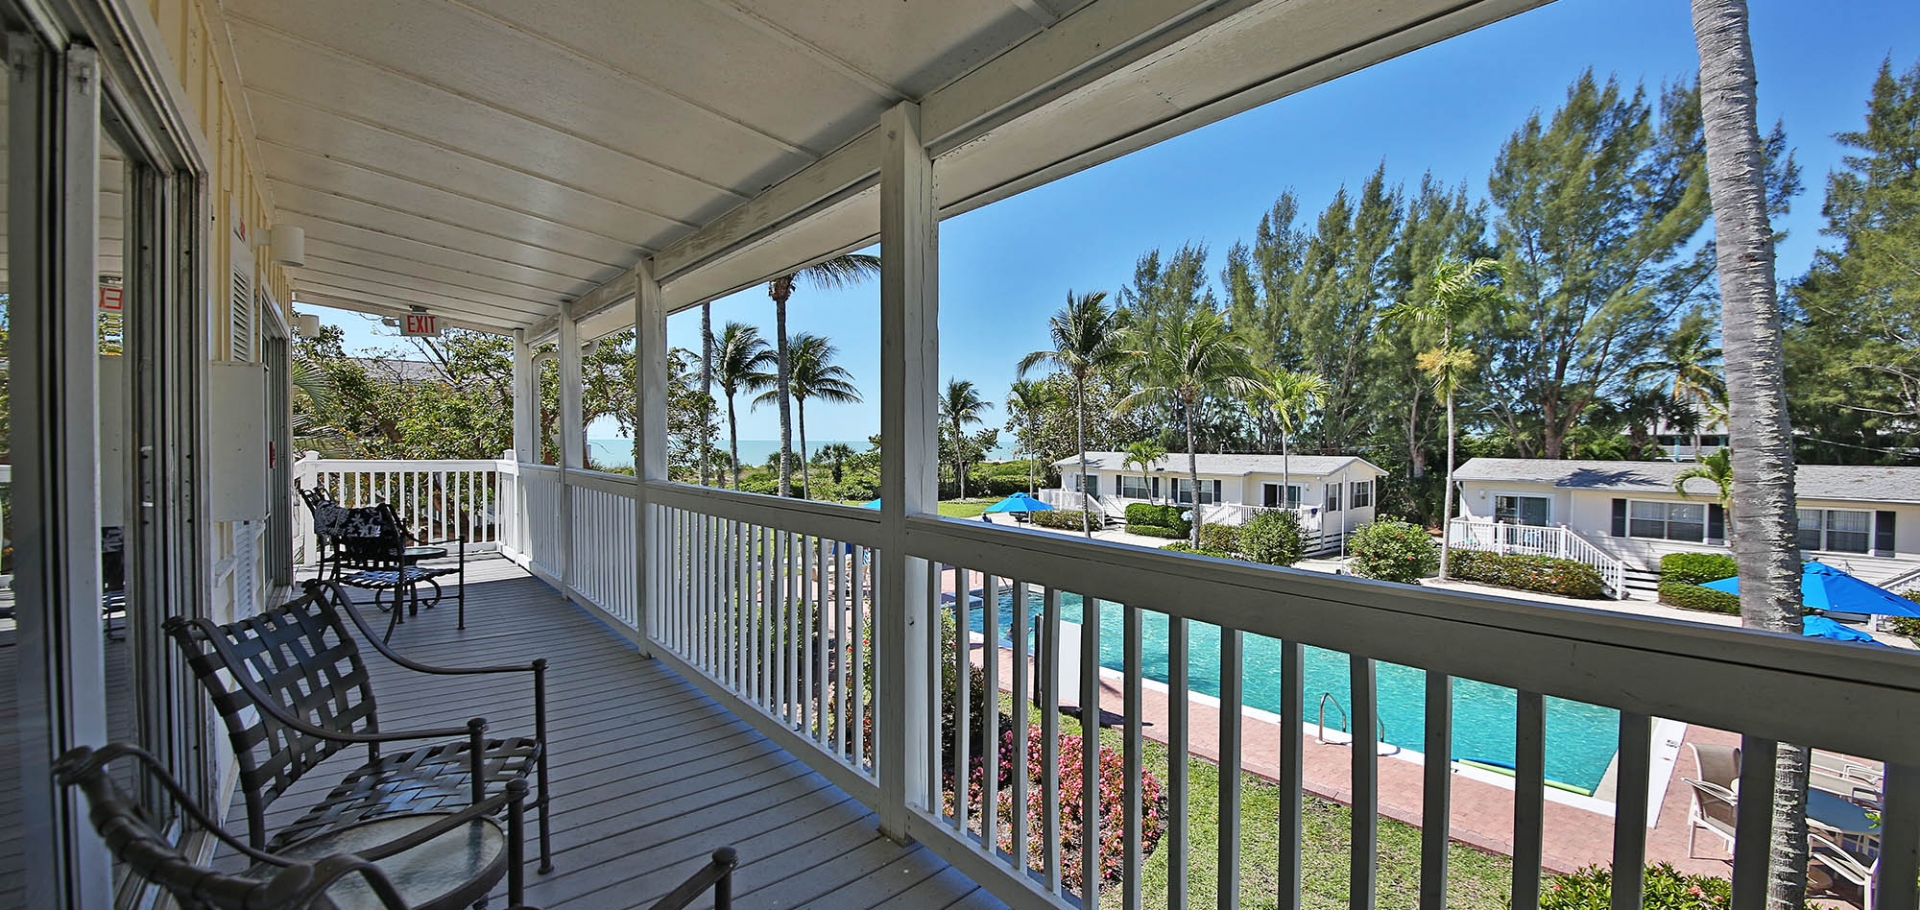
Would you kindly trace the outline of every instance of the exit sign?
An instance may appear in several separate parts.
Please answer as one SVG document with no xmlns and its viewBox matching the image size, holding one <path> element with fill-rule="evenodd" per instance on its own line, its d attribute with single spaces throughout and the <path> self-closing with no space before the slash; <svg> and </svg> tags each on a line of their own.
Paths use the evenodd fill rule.
<svg viewBox="0 0 1920 910">
<path fill-rule="evenodd" d="M 402 335 L 406 337 L 438 337 L 439 332 L 435 315 L 426 313 L 410 313 L 403 316 L 402 329 Z"/>
</svg>

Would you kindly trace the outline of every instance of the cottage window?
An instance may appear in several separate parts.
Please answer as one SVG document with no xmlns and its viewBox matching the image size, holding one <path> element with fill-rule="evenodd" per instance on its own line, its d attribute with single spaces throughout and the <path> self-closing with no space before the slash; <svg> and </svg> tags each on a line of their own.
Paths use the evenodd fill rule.
<svg viewBox="0 0 1920 910">
<path fill-rule="evenodd" d="M 1221 501 L 1221 481 L 1217 480 L 1204 480 L 1200 482 L 1200 504 L 1212 504 Z M 1174 501 L 1183 504 L 1192 504 L 1193 500 L 1191 480 L 1184 478 L 1177 478 L 1173 480 Z"/>
<path fill-rule="evenodd" d="M 1629 503 L 1628 524 L 1629 537 L 1703 543 L 1706 538 L 1707 508 L 1705 504 L 1634 500 Z"/>
<path fill-rule="evenodd" d="M 1140 475 L 1131 475 L 1121 474 L 1118 479 L 1119 497 L 1126 499 L 1154 499 L 1154 490 L 1158 483 L 1150 484 L 1147 477 Z"/>
<path fill-rule="evenodd" d="M 1866 511 L 1804 508 L 1798 510 L 1798 540 L 1801 550 L 1865 553 L 1869 552 L 1872 526 L 1872 514 Z"/>
<path fill-rule="evenodd" d="M 1338 483 L 1325 485 L 1325 512 L 1337 512 L 1342 510 L 1342 485 Z"/>
<path fill-rule="evenodd" d="M 1373 501 L 1373 492 L 1374 482 L 1370 480 L 1351 483 L 1350 507 L 1355 509 L 1371 507 Z"/>
</svg>

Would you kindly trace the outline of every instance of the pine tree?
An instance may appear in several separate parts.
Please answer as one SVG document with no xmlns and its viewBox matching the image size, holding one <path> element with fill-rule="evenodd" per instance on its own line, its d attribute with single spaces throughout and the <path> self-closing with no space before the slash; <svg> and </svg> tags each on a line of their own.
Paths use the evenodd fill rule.
<svg viewBox="0 0 1920 910">
<path fill-rule="evenodd" d="M 1844 158 L 1845 168 L 1829 175 L 1825 205 L 1826 233 L 1838 246 L 1819 250 L 1809 274 L 1793 290 L 1799 318 L 1788 331 L 1789 399 L 1794 425 L 1803 431 L 1803 452 L 1825 462 L 1880 462 L 1920 444 L 1920 303 L 1920 62 L 1898 74 L 1888 59 L 1874 82 L 1863 129 L 1835 137 L 1857 153 Z"/>
</svg>

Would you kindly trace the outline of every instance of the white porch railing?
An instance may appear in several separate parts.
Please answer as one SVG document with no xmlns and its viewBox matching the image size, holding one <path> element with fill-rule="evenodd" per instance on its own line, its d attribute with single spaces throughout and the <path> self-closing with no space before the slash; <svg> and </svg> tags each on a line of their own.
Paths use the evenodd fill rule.
<svg viewBox="0 0 1920 910">
<path fill-rule="evenodd" d="M 468 541 L 468 551 L 492 550 L 500 544 L 503 519 L 499 475 L 508 462 L 490 459 L 446 460 L 323 459 L 311 451 L 294 462 L 293 480 L 302 489 L 322 491 L 347 508 L 391 503 L 403 523 L 423 539 L 439 540 L 460 537 Z M 316 550 L 309 511 L 296 495 L 290 505 L 298 551 L 295 560 L 310 563 Z"/>
<path fill-rule="evenodd" d="M 1607 553 L 1566 526 L 1537 526 L 1460 518 L 1455 518 L 1449 524 L 1449 540 L 1452 547 L 1493 553 L 1547 556 L 1578 561 L 1594 567 L 1600 574 L 1607 593 L 1617 599 L 1626 599 L 1626 575 L 1624 561 Z"/>
<path fill-rule="evenodd" d="M 1195 814 L 1185 771 L 1196 715 L 1217 703 L 1189 701 L 1196 688 L 1217 695 L 1219 761 L 1218 886 L 1234 891 L 1249 843 L 1279 843 L 1281 906 L 1299 906 L 1305 723 L 1310 717 L 1309 646 L 1349 655 L 1341 672 L 1353 731 L 1379 730 L 1382 662 L 1424 670 L 1423 735 L 1410 747 L 1451 756 L 1456 679 L 1515 688 L 1514 907 L 1537 908 L 1546 812 L 1546 713 L 1549 695 L 1618 709 L 1613 855 L 1616 869 L 1638 868 L 1645 857 L 1654 716 L 1748 734 L 1739 841 L 1742 869 L 1764 862 L 1773 742 L 1798 742 L 1891 762 L 1880 872 L 1889 889 L 1911 888 L 1920 864 L 1920 753 L 1920 727 L 1884 721 L 1920 711 L 1920 663 L 1905 655 L 1737 630 L 1658 621 L 1163 553 L 1048 533 L 928 518 L 908 519 L 904 537 L 884 538 L 877 512 L 654 482 L 644 485 L 654 538 L 635 550 L 633 506 L 641 486 L 630 478 L 522 465 L 500 470 L 509 530 L 503 548 L 871 808 L 889 810 L 879 752 L 890 739 L 882 665 L 902 660 L 910 691 L 925 691 L 924 726 L 906 733 L 925 745 L 924 785 L 904 794 L 909 834 L 1017 908 L 1134 906 L 1152 832 L 1131 820 L 1120 833 L 1119 876 L 1083 889 L 1067 886 L 1067 844 L 1101 844 L 1101 813 L 1084 813 L 1085 831 L 1060 830 L 1060 793 L 1125 805 L 1124 818 L 1142 818 L 1144 736 L 1164 740 L 1171 757 L 1157 850 L 1168 852 L 1170 904 L 1184 907 Z M 874 577 L 884 546 L 927 561 L 928 610 L 904 621 L 935 631 L 958 604 L 969 606 L 966 637 L 927 635 L 925 652 L 891 655 L 874 649 L 876 623 L 889 620 Z M 1083 777 L 1064 779 L 1058 766 L 1058 704 L 1099 704 L 1122 717 L 1121 786 L 1102 790 L 1097 739 L 1081 740 Z M 1381 759 L 1377 748 L 1351 749 L 1353 907 L 1374 906 Z M 1424 762 L 1422 908 L 1441 908 L 1449 837 L 1451 761 Z M 1020 746 L 1005 754 L 1006 771 L 948 791 L 949 768 L 973 768 L 979 745 L 1030 726 L 1039 728 L 1037 765 Z M 1242 820 L 1242 770 L 1257 770 L 1286 789 L 1277 819 Z M 966 686 L 943 695 L 942 669 L 980 668 L 988 691 L 1039 694 L 984 713 Z M 1242 746 L 1278 736 L 1278 763 L 1251 768 Z M 942 713 L 961 731 L 978 722 L 985 735 L 942 746 Z M 1250 697 L 1278 689 L 1278 716 L 1243 711 Z M 1064 680 L 1060 646 L 1078 633 L 1078 673 Z M 1613 906 L 1638 910 L 1639 896 L 1622 877 Z M 1740 910 L 1760 907 L 1763 888 L 1738 889 Z M 643 598 L 631 567 L 644 557 L 650 586 Z M 1248 650 L 1279 657 L 1254 676 Z M 1082 855 L 1082 868 L 1101 869 L 1099 855 Z M 1871 705 L 1870 715 L 1835 709 Z"/>
</svg>

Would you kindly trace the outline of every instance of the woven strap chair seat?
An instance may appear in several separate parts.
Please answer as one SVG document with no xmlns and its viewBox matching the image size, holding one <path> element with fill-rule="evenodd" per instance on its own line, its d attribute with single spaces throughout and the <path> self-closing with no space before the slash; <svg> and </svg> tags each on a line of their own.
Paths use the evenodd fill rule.
<svg viewBox="0 0 1920 910">
<path fill-rule="evenodd" d="M 279 830 L 266 844 L 269 852 L 351 825 L 380 817 L 411 813 L 458 812 L 474 802 L 470 781 L 469 743 L 457 740 L 419 749 L 385 754 L 351 772 L 324 799 L 296 821 Z M 489 796 L 503 791 L 507 781 L 526 778 L 543 752 L 537 740 L 530 737 L 488 740 L 485 744 L 483 766 Z"/>
<path fill-rule="evenodd" d="M 340 583 L 363 588 L 385 590 L 455 574 L 458 570 L 454 568 L 433 568 L 417 566 L 407 566 L 400 570 L 364 570 L 339 578 Z"/>
</svg>

